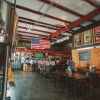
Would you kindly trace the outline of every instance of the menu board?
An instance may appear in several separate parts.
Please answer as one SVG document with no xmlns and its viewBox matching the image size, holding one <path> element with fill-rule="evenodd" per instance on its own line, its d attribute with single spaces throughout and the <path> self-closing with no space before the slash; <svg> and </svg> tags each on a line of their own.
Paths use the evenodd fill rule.
<svg viewBox="0 0 100 100">
<path fill-rule="evenodd" d="M 82 45 L 82 33 L 74 35 L 74 47 L 77 47 Z"/>
<path fill-rule="evenodd" d="M 92 44 L 93 43 L 92 39 L 93 41 L 92 36 L 92 30 L 86 30 L 88 31 L 84 31 L 83 34 L 83 44 L 85 45 Z"/>
<path fill-rule="evenodd" d="M 94 29 L 94 43 L 100 43 L 100 26 L 99 26 L 95 28 Z"/>
</svg>

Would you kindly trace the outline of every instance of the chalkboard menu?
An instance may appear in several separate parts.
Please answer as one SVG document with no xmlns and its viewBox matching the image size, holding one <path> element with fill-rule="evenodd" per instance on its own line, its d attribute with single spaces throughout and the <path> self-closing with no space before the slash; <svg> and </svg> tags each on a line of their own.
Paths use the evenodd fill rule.
<svg viewBox="0 0 100 100">
<path fill-rule="evenodd" d="M 81 61 L 85 61 L 90 60 L 90 56 L 91 56 L 89 51 L 81 51 L 83 52 L 79 52 L 79 60 Z"/>
</svg>

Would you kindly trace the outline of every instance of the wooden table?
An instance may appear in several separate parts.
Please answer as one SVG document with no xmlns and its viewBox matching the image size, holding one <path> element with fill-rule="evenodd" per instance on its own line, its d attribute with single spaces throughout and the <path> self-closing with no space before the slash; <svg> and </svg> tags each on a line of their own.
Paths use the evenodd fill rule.
<svg viewBox="0 0 100 100">
<path fill-rule="evenodd" d="M 68 84 L 67 89 L 68 87 L 70 91 L 71 90 L 73 95 L 75 95 L 72 97 L 78 98 L 76 97 L 82 96 L 88 93 L 89 87 L 89 80 L 90 76 L 85 75 L 78 73 L 73 73 L 72 75 L 68 76 L 65 77 L 68 78 L 66 84 Z"/>
<path fill-rule="evenodd" d="M 73 73 L 72 75 L 68 75 L 67 77 L 71 77 L 77 80 L 82 79 L 90 78 L 90 76 L 89 75 L 85 75 L 78 73 Z"/>
</svg>

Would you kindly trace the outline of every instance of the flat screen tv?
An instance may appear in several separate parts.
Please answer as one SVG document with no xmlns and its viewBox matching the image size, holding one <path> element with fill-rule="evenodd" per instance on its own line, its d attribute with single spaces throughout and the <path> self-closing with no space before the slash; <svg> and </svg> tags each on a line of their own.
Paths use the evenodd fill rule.
<svg viewBox="0 0 100 100">
<path fill-rule="evenodd" d="M 89 51 L 81 51 L 83 52 L 79 52 L 79 60 L 82 61 L 86 61 L 90 60 L 90 57 L 91 55 Z"/>
<path fill-rule="evenodd" d="M 35 58 L 43 58 L 43 54 L 35 54 L 35 56 L 34 54 Z"/>
</svg>

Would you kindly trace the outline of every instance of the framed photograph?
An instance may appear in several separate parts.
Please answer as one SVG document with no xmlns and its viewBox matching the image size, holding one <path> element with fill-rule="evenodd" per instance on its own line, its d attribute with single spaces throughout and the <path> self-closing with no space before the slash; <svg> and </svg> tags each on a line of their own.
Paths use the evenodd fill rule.
<svg viewBox="0 0 100 100">
<path fill-rule="evenodd" d="M 100 26 L 99 26 L 95 28 L 94 29 L 94 43 L 100 43 Z"/>
<path fill-rule="evenodd" d="M 74 35 L 74 47 L 77 47 L 82 45 L 82 33 L 81 33 Z"/>
<path fill-rule="evenodd" d="M 92 34 L 93 36 L 92 32 L 93 33 L 92 29 L 88 30 L 83 32 L 83 44 L 85 45 L 92 44 L 93 43 L 93 39 Z"/>
</svg>

